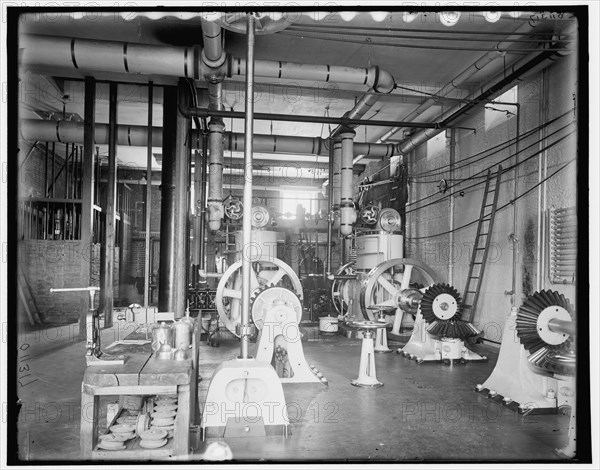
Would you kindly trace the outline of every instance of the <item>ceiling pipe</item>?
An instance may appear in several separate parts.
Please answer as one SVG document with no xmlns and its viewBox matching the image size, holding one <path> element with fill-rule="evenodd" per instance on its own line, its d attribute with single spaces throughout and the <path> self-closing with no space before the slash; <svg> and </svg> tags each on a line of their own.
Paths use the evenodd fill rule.
<svg viewBox="0 0 600 470">
<path fill-rule="evenodd" d="M 424 128 L 433 128 L 437 127 L 437 123 L 417 122 L 406 122 L 394 120 L 374 120 L 370 119 L 366 120 L 349 118 L 345 115 L 341 117 L 336 117 L 305 115 L 266 113 L 255 113 L 255 120 L 279 121 L 290 122 L 300 122 L 336 124 L 351 128 L 361 125 L 387 127 L 400 124 L 405 127 Z M 216 111 L 204 108 L 185 107 L 181 106 L 179 111 L 189 117 L 200 117 L 205 118 L 210 116 L 224 118 L 243 118 L 243 112 L 235 111 Z"/>
<path fill-rule="evenodd" d="M 130 74 L 157 75 L 198 79 L 211 75 L 238 76 L 244 75 L 246 59 L 225 55 L 225 59 L 221 65 L 217 66 L 218 60 L 213 62 L 217 39 L 210 31 L 206 37 L 209 41 L 210 45 L 206 51 L 196 46 L 192 47 L 163 46 L 111 41 L 27 34 L 19 36 L 22 64 L 75 69 L 85 73 L 96 71 Z M 255 74 L 260 77 L 342 83 L 367 86 L 376 90 L 384 89 L 390 79 L 387 73 L 376 66 L 366 68 L 338 66 L 326 64 L 307 64 L 290 62 L 257 60 L 255 64 Z"/>
<path fill-rule="evenodd" d="M 325 156 L 329 156 L 329 144 L 327 140 L 319 137 L 304 137 L 277 135 L 268 135 L 254 134 L 253 139 L 255 152 L 274 154 L 291 154 Z M 83 136 L 84 122 L 62 121 L 31 119 L 20 119 L 20 126 L 21 137 L 28 141 L 83 143 Z M 146 126 L 119 125 L 117 131 L 117 145 L 146 147 L 148 134 Z M 354 154 L 363 154 L 371 158 L 389 158 L 393 153 L 395 145 L 385 144 L 354 143 Z M 240 133 L 225 132 L 224 150 L 244 152 L 244 135 Z M 95 144 L 104 145 L 108 143 L 108 124 L 95 124 Z M 162 127 L 152 127 L 152 147 L 162 147 Z M 192 129 L 191 144 L 195 148 L 202 139 L 198 135 L 198 130 Z"/>
<path fill-rule="evenodd" d="M 429 98 L 418 107 L 406 116 L 403 120 L 408 121 L 413 120 L 438 103 L 440 99 L 446 98 L 451 94 L 455 92 L 476 74 L 488 66 L 496 60 L 506 56 L 506 51 L 510 46 L 515 34 L 526 35 L 535 28 L 528 23 L 524 23 L 518 28 L 506 39 L 496 44 L 493 49 L 489 51 L 472 64 L 466 68 L 456 76 L 433 96 Z M 390 129 L 377 140 L 376 143 L 384 143 L 407 126 L 399 124 Z M 359 155 L 354 159 L 354 163 L 360 161 L 363 157 Z"/>
<path fill-rule="evenodd" d="M 492 80 L 493 85 L 477 96 L 469 96 L 467 105 L 458 105 L 450 109 L 441 115 L 438 121 L 439 129 L 427 129 L 416 133 L 397 145 L 396 150 L 397 154 L 405 155 L 428 140 L 442 132 L 453 122 L 475 108 L 501 94 L 513 86 L 517 81 L 521 81 L 547 67 L 563 56 L 568 55 L 569 51 L 550 50 L 539 53 L 533 53 L 509 67 L 508 70 L 503 71 Z M 550 49 L 556 49 L 562 46 L 560 42 L 549 45 Z"/>
</svg>

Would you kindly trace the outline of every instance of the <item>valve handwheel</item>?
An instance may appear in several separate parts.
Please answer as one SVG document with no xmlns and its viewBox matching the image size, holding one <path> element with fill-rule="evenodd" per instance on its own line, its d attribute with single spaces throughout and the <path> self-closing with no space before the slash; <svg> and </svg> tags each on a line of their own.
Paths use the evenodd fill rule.
<svg viewBox="0 0 600 470">
<path fill-rule="evenodd" d="M 291 267 L 284 262 L 276 258 L 261 256 L 252 259 L 251 280 L 251 295 L 255 295 L 259 289 L 271 286 L 280 286 L 288 288 L 301 300 L 303 299 L 303 292 L 301 283 L 298 277 Z M 238 261 L 227 269 L 221 278 L 217 288 L 215 301 L 219 316 L 224 325 L 237 336 L 236 325 L 240 325 L 241 313 L 242 283 L 242 262 Z"/>
</svg>

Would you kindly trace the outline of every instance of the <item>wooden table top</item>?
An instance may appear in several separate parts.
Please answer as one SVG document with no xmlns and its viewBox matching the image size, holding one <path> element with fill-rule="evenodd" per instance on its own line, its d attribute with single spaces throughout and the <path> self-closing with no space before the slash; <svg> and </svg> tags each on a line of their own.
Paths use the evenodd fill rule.
<svg viewBox="0 0 600 470">
<path fill-rule="evenodd" d="M 191 359 L 181 361 L 157 359 L 153 354 L 150 343 L 142 345 L 136 344 L 118 344 L 103 352 L 112 355 L 124 355 L 126 359 L 124 364 L 118 365 L 87 366 L 83 380 L 84 385 L 98 386 L 102 387 L 147 385 L 181 385 L 190 384 L 192 375 L 193 363 Z M 145 339 L 143 332 L 140 337 L 135 333 L 128 336 L 127 339 Z M 188 354 L 192 356 L 191 347 Z"/>
</svg>

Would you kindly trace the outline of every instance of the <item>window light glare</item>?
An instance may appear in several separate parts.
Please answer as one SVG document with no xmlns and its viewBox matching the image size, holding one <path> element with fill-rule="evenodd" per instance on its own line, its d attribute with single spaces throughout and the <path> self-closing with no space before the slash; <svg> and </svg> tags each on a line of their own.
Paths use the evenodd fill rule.
<svg viewBox="0 0 600 470">
<path fill-rule="evenodd" d="M 483 13 L 485 20 L 491 23 L 494 23 L 500 20 L 502 13 L 499 11 L 487 11 Z"/>
<path fill-rule="evenodd" d="M 340 16 L 344 21 L 349 22 L 353 20 L 357 14 L 357 12 L 351 11 L 342 11 L 341 13 L 340 11 Z"/>
<path fill-rule="evenodd" d="M 381 22 L 385 20 L 388 14 L 388 12 L 371 12 L 370 14 L 374 21 L 379 22 Z"/>
<path fill-rule="evenodd" d="M 439 17 L 442 24 L 449 27 L 454 26 L 459 21 L 461 14 L 461 12 L 457 11 L 443 11 L 445 12 L 440 12 Z"/>
<path fill-rule="evenodd" d="M 405 23 L 409 23 L 415 20 L 417 17 L 419 13 L 409 12 L 404 12 L 403 11 L 402 18 Z"/>
<path fill-rule="evenodd" d="M 272 21 L 277 21 L 283 18 L 283 12 L 271 12 L 266 15 L 266 16 L 270 17 Z"/>
</svg>

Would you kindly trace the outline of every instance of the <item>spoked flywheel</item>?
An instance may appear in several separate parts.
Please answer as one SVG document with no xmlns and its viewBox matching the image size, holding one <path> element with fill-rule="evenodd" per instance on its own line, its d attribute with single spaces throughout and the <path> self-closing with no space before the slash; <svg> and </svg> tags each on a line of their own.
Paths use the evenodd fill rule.
<svg viewBox="0 0 600 470">
<path fill-rule="evenodd" d="M 461 299 L 460 295 L 453 286 L 446 284 L 434 284 L 427 289 L 423 295 L 420 305 L 423 318 L 430 324 L 427 328 L 427 332 L 438 337 L 454 338 L 465 339 L 469 337 L 478 335 L 479 331 L 470 323 L 460 319 L 461 309 Z"/>
<path fill-rule="evenodd" d="M 521 343 L 530 354 L 528 359 L 533 365 L 546 371 L 563 375 L 570 375 L 574 373 L 575 367 L 575 343 L 572 336 L 574 329 L 574 310 L 569 300 L 557 292 L 548 290 L 542 290 L 529 296 L 519 309 L 516 321 L 516 331 Z"/>
</svg>

